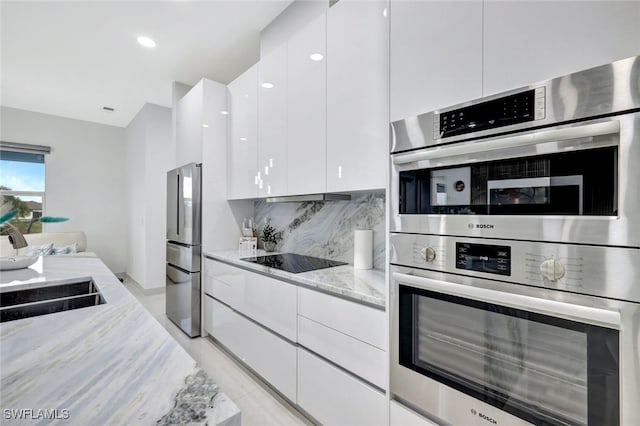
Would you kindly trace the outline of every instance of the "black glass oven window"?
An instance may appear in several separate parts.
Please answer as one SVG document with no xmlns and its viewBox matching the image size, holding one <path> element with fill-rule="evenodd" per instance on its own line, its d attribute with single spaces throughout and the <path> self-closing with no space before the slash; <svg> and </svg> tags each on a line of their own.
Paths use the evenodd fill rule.
<svg viewBox="0 0 640 426">
<path fill-rule="evenodd" d="M 535 90 L 530 90 L 525 92 L 512 95 L 486 102 L 441 113 L 439 120 L 440 129 L 442 138 L 505 126 L 534 120 L 534 104 Z"/>
<path fill-rule="evenodd" d="M 618 357 L 618 331 L 506 307 L 400 285 L 400 364 L 405 366 L 535 424 L 550 425 L 619 425 Z"/>
<path fill-rule="evenodd" d="M 572 215 L 617 216 L 617 146 L 596 149 L 576 151 L 523 158 L 500 160 L 463 166 L 403 171 L 399 173 L 399 210 L 401 214 L 459 214 L 496 215 Z"/>
</svg>

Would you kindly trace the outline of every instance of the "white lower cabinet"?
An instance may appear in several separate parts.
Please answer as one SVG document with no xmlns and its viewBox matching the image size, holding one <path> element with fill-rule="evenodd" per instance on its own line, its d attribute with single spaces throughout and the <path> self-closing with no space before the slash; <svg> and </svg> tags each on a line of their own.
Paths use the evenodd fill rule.
<svg viewBox="0 0 640 426">
<path fill-rule="evenodd" d="M 386 395 L 382 393 L 302 348 L 298 348 L 298 375 L 297 379 L 298 391 L 298 398 L 297 403 L 307 412 L 322 424 L 329 426 L 336 425 L 364 426 L 387 425 Z"/>
<path fill-rule="evenodd" d="M 211 330 L 206 330 L 216 339 L 225 346 L 247 365 L 294 403 L 296 402 L 296 346 L 242 316 L 225 305 L 206 295 L 204 302 L 210 304 L 210 308 L 205 310 L 211 312 L 211 319 L 205 319 L 205 324 L 210 323 Z"/>
<path fill-rule="evenodd" d="M 297 289 L 295 285 L 258 274 L 245 271 L 244 286 L 238 286 L 235 290 L 233 307 L 262 325 L 268 328 L 292 341 L 296 341 L 296 329 L 297 311 L 296 307 Z"/>
<path fill-rule="evenodd" d="M 298 316 L 298 341 L 301 345 L 326 358 L 382 389 L 386 389 L 386 352 L 376 347 L 302 316 Z"/>
<path fill-rule="evenodd" d="M 395 401 L 390 401 L 390 426 L 438 426 L 438 424 L 431 421 L 415 412 L 414 411 Z"/>
<path fill-rule="evenodd" d="M 320 292 L 298 287 L 298 314 L 331 328 L 386 351 L 388 338 L 388 330 L 386 322 L 386 316 L 384 311 Z"/>
</svg>

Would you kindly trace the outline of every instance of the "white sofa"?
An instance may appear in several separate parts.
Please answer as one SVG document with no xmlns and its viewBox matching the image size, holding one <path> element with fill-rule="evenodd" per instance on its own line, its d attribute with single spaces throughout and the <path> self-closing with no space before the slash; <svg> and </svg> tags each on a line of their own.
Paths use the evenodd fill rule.
<svg viewBox="0 0 640 426">
<path fill-rule="evenodd" d="M 76 253 L 70 255 L 83 256 L 95 256 L 94 253 L 86 251 L 87 244 L 85 232 L 79 231 L 74 232 L 49 232 L 29 234 L 23 235 L 30 246 L 38 247 L 52 243 L 54 247 L 61 247 L 76 243 Z M 9 241 L 7 236 L 0 236 L 0 256 L 4 257 L 11 256 L 15 256 L 16 252 Z M 18 254 L 22 255 L 28 251 L 29 247 L 18 250 Z"/>
</svg>

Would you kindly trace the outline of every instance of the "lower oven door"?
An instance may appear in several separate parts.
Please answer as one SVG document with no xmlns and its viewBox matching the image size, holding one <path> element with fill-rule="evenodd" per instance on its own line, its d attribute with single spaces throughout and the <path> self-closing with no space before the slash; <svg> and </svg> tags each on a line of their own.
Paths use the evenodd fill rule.
<svg viewBox="0 0 640 426">
<path fill-rule="evenodd" d="M 512 285 L 516 291 L 502 291 L 499 287 L 506 284 L 392 266 L 391 392 L 394 397 L 445 424 L 461 425 L 484 424 L 515 425 L 604 425 L 637 424 L 640 419 L 637 405 L 640 395 L 637 384 L 639 356 L 633 340 L 638 338 L 639 305 L 635 304 Z M 623 407 L 622 393 L 628 403 Z M 626 383 L 622 386 L 623 370 Z"/>
</svg>

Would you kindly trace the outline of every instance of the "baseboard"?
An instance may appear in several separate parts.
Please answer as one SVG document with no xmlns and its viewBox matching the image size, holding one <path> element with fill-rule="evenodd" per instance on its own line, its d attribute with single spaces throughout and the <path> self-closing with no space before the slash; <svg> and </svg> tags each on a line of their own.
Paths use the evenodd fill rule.
<svg viewBox="0 0 640 426">
<path fill-rule="evenodd" d="M 165 286 L 159 287 L 155 287 L 147 289 L 143 287 L 134 279 L 130 276 L 124 272 L 123 277 L 128 283 L 131 283 L 136 286 L 143 295 L 148 296 L 152 295 L 161 294 L 165 292 Z"/>
</svg>

